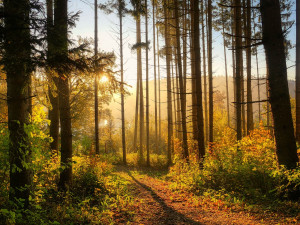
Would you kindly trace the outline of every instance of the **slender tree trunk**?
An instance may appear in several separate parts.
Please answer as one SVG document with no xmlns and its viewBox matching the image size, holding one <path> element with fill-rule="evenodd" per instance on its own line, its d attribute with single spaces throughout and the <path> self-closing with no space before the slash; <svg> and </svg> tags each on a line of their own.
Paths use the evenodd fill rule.
<svg viewBox="0 0 300 225">
<path fill-rule="evenodd" d="M 99 121 L 98 96 L 98 72 L 99 72 L 97 68 L 98 66 L 96 61 L 95 69 L 96 68 L 95 72 L 94 91 L 95 92 L 94 95 L 95 100 L 94 104 L 95 110 L 95 150 L 97 155 L 99 155 L 100 152 L 99 147 Z M 95 59 L 97 59 L 98 51 L 98 4 L 97 0 L 95 0 L 94 3 L 94 10 L 95 20 L 95 24 L 94 33 L 95 31 L 94 38 L 94 51 Z"/>
<path fill-rule="evenodd" d="M 182 32 L 183 40 L 183 83 L 184 89 L 183 87 L 184 92 L 182 93 L 186 93 L 186 89 L 187 67 L 187 37 L 188 33 L 187 29 L 188 29 L 187 23 L 187 19 L 188 7 L 186 1 L 183 1 L 183 8 L 184 6 L 183 14 L 184 12 L 183 19 L 183 34 Z M 186 95 L 185 97 L 185 108 L 186 106 Z"/>
<path fill-rule="evenodd" d="M 229 128 L 230 126 L 230 116 L 229 99 L 229 92 L 228 81 L 228 77 L 227 60 L 226 48 L 225 35 L 225 26 L 224 11 L 222 7 L 222 22 L 223 40 L 224 55 L 225 65 L 224 64 L 225 68 L 226 85 L 226 98 L 227 114 L 227 124 Z"/>
<path fill-rule="evenodd" d="M 157 51 L 158 55 L 157 59 L 158 65 L 158 125 L 159 125 L 158 129 L 158 133 L 159 139 L 158 143 L 159 153 L 160 151 L 160 147 L 161 131 L 161 89 L 160 80 L 161 82 L 160 73 L 160 64 L 159 47 L 159 36 L 158 27 L 156 32 L 157 36 Z"/>
<path fill-rule="evenodd" d="M 246 51 L 247 65 L 247 132 L 248 136 L 251 130 L 252 131 L 254 128 L 253 115 L 253 104 L 251 103 L 252 101 L 252 92 L 251 73 L 251 65 L 252 67 L 251 60 L 251 47 L 250 47 L 252 43 L 251 40 L 251 0 L 247 0 L 247 17 L 246 44 L 248 46 Z"/>
<path fill-rule="evenodd" d="M 208 68 L 209 94 L 209 142 L 213 142 L 213 97 L 213 83 L 212 64 L 212 4 L 211 6 L 212 2 L 211 0 L 208 0 L 207 16 L 208 22 L 207 27 L 208 25 L 208 45 L 207 49 L 208 53 Z"/>
<path fill-rule="evenodd" d="M 236 78 L 235 76 L 236 96 L 236 120 L 237 140 L 241 140 L 242 138 L 242 113 L 241 108 L 242 110 L 241 103 L 241 94 L 242 88 L 241 90 L 242 78 L 242 70 L 241 66 L 242 56 L 242 48 L 241 50 L 242 44 L 242 40 L 241 35 L 242 37 L 241 26 L 241 1 L 239 0 L 234 0 L 235 10 L 234 17 L 235 15 L 235 44 L 236 48 L 235 52 L 236 60 L 235 59 L 236 64 L 236 68 L 235 72 Z"/>
<path fill-rule="evenodd" d="M 59 106 L 60 115 L 61 133 L 61 166 L 63 166 L 63 169 L 60 174 L 59 187 L 64 190 L 65 190 L 72 185 L 72 138 L 71 121 L 70 104 L 69 75 L 64 71 L 58 71 L 59 79 L 58 84 Z M 67 0 L 55 0 L 54 24 L 56 33 L 56 39 L 55 44 L 56 50 L 56 54 L 63 59 L 66 59 L 68 56 L 68 25 Z"/>
<path fill-rule="evenodd" d="M 150 139 L 149 132 L 149 71 L 148 64 L 149 58 L 148 53 L 149 55 L 149 49 L 147 45 L 146 50 L 146 142 L 147 160 L 147 166 L 150 166 L 150 150 L 149 137 Z M 145 0 L 145 14 L 146 12 L 145 19 L 145 27 L 146 31 L 145 33 L 146 43 L 148 43 L 148 0 Z"/>
<path fill-rule="evenodd" d="M 289 169 L 295 168 L 299 160 L 297 154 L 296 140 L 295 140 L 293 123 L 292 118 L 287 76 L 286 58 L 285 53 L 283 31 L 282 33 L 281 22 L 280 5 L 279 0 L 261 0 L 262 32 L 263 30 L 263 41 L 266 53 L 268 67 L 269 69 L 269 86 L 270 102 L 273 114 L 274 129 L 276 144 L 276 151 L 279 164 L 285 166 Z"/>
<path fill-rule="evenodd" d="M 142 54 L 141 49 L 139 46 L 137 50 L 138 70 L 138 74 L 140 83 L 139 86 L 140 90 L 139 90 L 140 110 L 140 139 L 139 158 L 139 164 L 142 165 L 144 161 L 143 150 L 144 138 L 143 133 L 144 135 L 144 105 L 143 88 L 142 69 Z M 137 20 L 137 43 L 141 43 L 141 19 L 140 15 L 138 15 Z M 140 9 L 140 6 L 137 8 Z"/>
<path fill-rule="evenodd" d="M 206 59 L 205 40 L 205 29 L 204 10 L 204 4 L 202 0 L 201 3 L 201 14 L 202 32 L 202 41 L 203 61 L 204 83 L 204 104 L 205 122 L 205 142 L 207 143 L 209 139 L 209 135 L 208 118 L 208 114 L 207 91 L 207 80 L 206 63 Z"/>
<path fill-rule="evenodd" d="M 54 82 L 53 86 L 55 86 L 54 91 L 50 84 L 48 87 L 48 93 L 51 106 L 49 110 L 49 120 L 51 121 L 49 131 L 50 136 L 53 140 L 50 145 L 51 150 L 54 151 L 58 152 L 59 146 L 59 100 L 57 90 L 58 79 L 53 73 L 55 72 L 48 70 L 47 71 L 49 82 Z M 47 38 L 48 46 L 47 59 L 50 65 L 53 56 L 54 46 L 54 39 L 55 37 L 53 31 L 54 22 L 53 19 L 54 14 L 53 9 L 53 0 L 47 0 L 46 5 L 47 3 Z"/>
<path fill-rule="evenodd" d="M 247 123 L 246 119 L 246 115 L 245 100 L 245 89 L 244 70 L 244 55 L 242 50 L 242 55 L 240 63 L 241 63 L 242 72 L 241 81 L 241 92 L 242 106 L 241 104 L 242 110 L 242 135 L 245 136 L 247 135 L 247 127 L 246 123 Z M 241 33 L 243 37 L 244 40 L 246 39 L 246 26 L 247 28 L 246 19 L 246 8 L 245 10 L 246 4 L 246 0 L 242 0 L 242 18 L 241 29 Z M 245 40 L 244 43 L 242 39 L 242 41 L 242 45 L 243 47 Z M 246 53 L 246 50 L 245 51 Z"/>
<path fill-rule="evenodd" d="M 196 87 L 197 93 L 196 91 L 197 99 L 197 124 L 198 134 L 197 138 L 198 144 L 198 153 L 199 161 L 202 161 L 204 157 L 205 153 L 204 134 L 203 112 L 202 100 L 201 67 L 200 43 L 200 39 L 199 20 L 200 17 L 199 12 L 199 0 L 192 0 L 191 3 L 193 9 L 192 14 L 192 16 L 194 21 L 192 29 L 194 30 L 193 34 L 194 44 L 194 49 L 195 62 L 194 66 L 195 66 Z"/>
<path fill-rule="evenodd" d="M 235 22 L 235 11 L 234 7 L 231 11 L 233 16 L 232 17 L 231 26 L 232 44 L 232 64 L 233 80 L 234 98 L 234 102 L 236 102 L 236 84 L 235 86 L 236 78 L 236 64 L 235 59 L 236 61 L 235 54 Z M 234 0 L 231 0 L 232 5 L 234 4 Z M 235 115 L 236 113 L 236 107 L 235 109 Z"/>
<path fill-rule="evenodd" d="M 194 41 L 194 28 L 193 30 L 194 24 L 194 18 L 193 13 L 194 10 L 193 5 L 191 0 L 190 9 L 191 18 L 190 31 L 190 48 L 191 68 L 191 77 L 192 97 L 192 118 L 193 136 L 194 140 L 197 140 L 198 138 L 197 119 L 197 100 L 196 87 L 195 60 Z"/>
<path fill-rule="evenodd" d="M 139 89 L 140 83 L 139 76 L 137 72 L 137 78 L 136 95 L 136 99 L 135 116 L 135 122 L 134 133 L 133 148 L 134 152 L 137 152 L 137 140 L 138 126 L 139 110 L 139 93 L 140 87 Z M 137 70 L 138 72 L 138 68 L 137 66 Z M 137 61 L 138 63 L 138 60 Z"/>
<path fill-rule="evenodd" d="M 122 130 L 122 141 L 123 159 L 123 164 L 125 165 L 127 164 L 126 153 L 126 145 L 125 126 L 125 114 L 124 91 L 124 71 L 123 52 L 123 5 L 122 0 L 118 0 L 119 7 L 118 12 L 119 16 L 120 36 L 120 54 L 121 80 L 121 88 L 120 86 L 121 94 L 121 110 Z"/>
<path fill-rule="evenodd" d="M 171 83 L 170 66 L 171 56 L 169 26 L 169 17 L 168 6 L 169 0 L 167 0 L 164 4 L 163 9 L 164 7 L 164 12 L 165 22 L 164 20 L 165 34 L 166 54 L 167 77 L 167 102 L 168 122 L 168 143 L 167 156 L 168 161 L 167 163 L 169 167 L 172 163 L 171 153 L 172 151 L 172 141 L 173 135 L 172 120 L 172 102 L 171 87 Z"/>
<path fill-rule="evenodd" d="M 4 2 L 4 13 L 11 16 L 4 17 L 4 22 L 5 26 L 4 31 L 5 38 L 4 47 L 5 51 L 4 55 L 5 63 L 5 68 L 7 79 L 7 95 L 8 117 L 9 141 L 10 184 L 9 189 L 9 200 L 17 204 L 20 199 L 24 199 L 24 207 L 28 209 L 29 203 L 29 198 L 32 181 L 32 172 L 28 165 L 31 161 L 31 150 L 28 135 L 25 130 L 25 126 L 29 123 L 29 103 L 30 97 L 28 92 L 28 88 L 30 76 L 30 40 L 29 17 L 29 0 L 10 1 L 6 0 Z"/>
<path fill-rule="evenodd" d="M 296 98 L 296 139 L 299 144 L 300 142 L 300 2 L 298 1 L 296 1 Z"/>
<path fill-rule="evenodd" d="M 157 154 L 158 150 L 158 120 L 157 103 L 157 82 L 156 65 L 156 31 L 155 26 L 156 28 L 155 15 L 155 2 L 156 1 L 152 0 L 152 4 L 153 8 L 152 7 L 153 19 L 153 52 L 154 70 L 154 95 L 155 113 L 155 151 Z"/>
<path fill-rule="evenodd" d="M 173 123 L 172 121 L 173 126 L 173 130 L 174 138 L 178 138 L 178 126 L 177 113 L 176 96 L 175 77 L 174 69 L 175 65 L 173 64 L 175 64 L 173 60 L 173 55 L 171 54 L 171 86 L 172 86 L 171 91 L 173 96 L 172 97 L 172 102 L 173 110 L 174 114 L 172 115 L 173 119 Z"/>
<path fill-rule="evenodd" d="M 261 98 L 260 83 L 260 76 L 259 69 L 258 58 L 258 54 L 257 50 L 258 52 L 257 48 L 255 53 L 256 57 L 256 63 L 257 75 L 257 79 L 258 95 L 258 106 L 259 120 L 259 124 L 261 120 L 261 102 L 260 104 Z"/>
<path fill-rule="evenodd" d="M 189 154 L 188 150 L 187 137 L 186 116 L 186 96 L 184 88 L 184 83 L 182 71 L 181 47 L 180 39 L 181 35 L 179 27 L 179 21 L 178 4 L 178 0 L 174 0 L 175 6 L 175 10 L 176 30 L 176 44 L 177 49 L 176 51 L 177 55 L 178 67 L 179 85 L 180 91 L 179 90 L 180 95 L 181 115 L 182 136 L 182 138 L 183 144 L 182 142 L 183 152 L 184 157 L 187 161 L 189 158 Z"/>
</svg>

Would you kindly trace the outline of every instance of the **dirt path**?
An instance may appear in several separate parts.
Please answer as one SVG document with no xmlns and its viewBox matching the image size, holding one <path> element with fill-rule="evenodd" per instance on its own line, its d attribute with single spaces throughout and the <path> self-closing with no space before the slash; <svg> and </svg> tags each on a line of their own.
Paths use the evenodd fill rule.
<svg viewBox="0 0 300 225">
<path fill-rule="evenodd" d="M 164 224 L 168 225 L 195 224 L 222 224 L 226 225 L 233 224 L 249 225 L 268 224 L 298 224 L 294 221 L 290 223 L 278 221 L 278 218 L 272 218 L 268 215 L 252 215 L 244 211 L 238 211 L 233 207 L 229 208 L 217 201 L 212 202 L 204 201 L 199 201 L 194 198 L 191 193 L 181 192 L 183 193 L 176 193 L 170 190 L 168 182 L 146 175 L 141 175 L 131 171 L 126 168 L 121 168 L 121 171 L 117 172 L 117 173 L 131 182 L 131 189 L 135 196 L 135 201 L 137 206 L 135 214 L 136 214 L 134 221 L 129 224 L 146 224 L 157 225 Z"/>
</svg>

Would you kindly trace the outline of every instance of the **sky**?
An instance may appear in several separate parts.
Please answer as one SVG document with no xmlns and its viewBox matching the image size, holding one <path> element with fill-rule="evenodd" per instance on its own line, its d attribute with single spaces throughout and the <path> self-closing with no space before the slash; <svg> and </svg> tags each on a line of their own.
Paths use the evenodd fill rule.
<svg viewBox="0 0 300 225">
<path fill-rule="evenodd" d="M 118 31 L 119 21 L 117 15 L 114 14 L 108 15 L 99 10 L 98 13 L 98 21 L 99 51 L 114 52 L 118 56 L 117 63 L 119 66 L 119 48 Z M 69 0 L 69 12 L 74 12 L 81 11 L 80 18 L 76 25 L 76 27 L 71 30 L 73 38 L 80 36 L 86 38 L 94 38 L 94 0 Z M 136 79 L 136 52 L 131 51 L 131 47 L 135 42 L 135 22 L 132 16 L 128 15 L 123 19 L 124 25 L 124 58 L 125 66 L 124 64 L 125 71 L 124 78 L 127 83 L 135 87 Z M 224 65 L 224 56 L 221 33 L 217 32 L 213 32 L 213 68 L 214 76 L 221 76 L 225 74 Z M 153 30 L 152 17 L 149 20 L 149 38 L 150 42 L 149 63 L 149 78 L 153 80 L 153 60 L 152 37 L 152 28 Z M 295 73 L 294 67 L 293 67 L 295 59 L 295 49 L 293 48 L 290 52 L 290 57 L 287 62 L 288 68 L 288 75 L 289 79 L 294 79 Z M 265 75 L 265 63 L 263 53 L 264 51 L 262 45 L 259 49 L 260 56 L 258 61 L 262 62 L 259 66 L 260 77 Z M 291 29 L 288 38 L 291 39 L 293 44 L 295 43 L 295 24 Z M 165 77 L 165 64 L 164 66 L 165 58 L 160 58 L 161 66 L 161 71 L 162 77 Z M 253 76 L 256 76 L 256 66 L 255 58 L 254 56 L 252 66 Z M 231 51 L 227 50 L 228 65 L 232 65 L 231 56 Z M 164 46 L 164 41 L 160 38 L 160 47 Z M 142 41 L 146 41 L 144 31 L 142 34 Z M 142 32 L 145 29 L 144 21 L 142 21 Z M 98 3 L 105 3 L 107 0 L 98 0 Z M 232 74 L 231 66 L 229 66 L 229 75 Z M 294 8 L 292 18 L 295 18 L 295 10 Z M 152 15 L 152 11 L 148 12 Z M 146 57 L 144 53 L 142 57 Z M 144 64 L 143 67 L 145 69 Z"/>
</svg>

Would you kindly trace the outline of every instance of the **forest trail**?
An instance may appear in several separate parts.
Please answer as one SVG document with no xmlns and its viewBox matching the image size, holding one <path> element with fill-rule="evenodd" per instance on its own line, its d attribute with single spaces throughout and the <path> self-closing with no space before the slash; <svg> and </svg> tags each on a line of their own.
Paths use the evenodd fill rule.
<svg viewBox="0 0 300 225">
<path fill-rule="evenodd" d="M 119 166 L 116 173 L 130 182 L 130 189 L 133 193 L 136 207 L 134 221 L 128 224 L 139 224 L 160 225 L 165 224 L 169 225 L 194 224 L 222 224 L 227 225 L 232 224 L 255 225 L 262 224 L 287 224 L 286 221 L 283 223 L 279 220 L 277 216 L 272 217 L 268 214 L 262 215 L 257 213 L 255 214 L 236 209 L 234 206 L 228 207 L 220 200 L 205 200 L 185 191 L 175 192 L 170 189 L 171 182 L 165 181 L 148 174 L 149 170 L 145 171 L 138 171 Z M 291 224 L 295 224 L 293 221 Z"/>
</svg>

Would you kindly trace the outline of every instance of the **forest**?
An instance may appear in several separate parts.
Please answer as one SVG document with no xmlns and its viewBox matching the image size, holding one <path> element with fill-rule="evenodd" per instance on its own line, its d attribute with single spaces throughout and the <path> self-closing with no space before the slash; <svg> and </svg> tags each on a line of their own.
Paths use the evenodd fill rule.
<svg viewBox="0 0 300 225">
<path fill-rule="evenodd" d="M 0 225 L 29 224 L 171 224 L 300 224 L 300 2 L 290 0 L 58 0 L 0 0 Z M 110 36 L 103 37 L 105 29 L 111 30 Z"/>
</svg>

